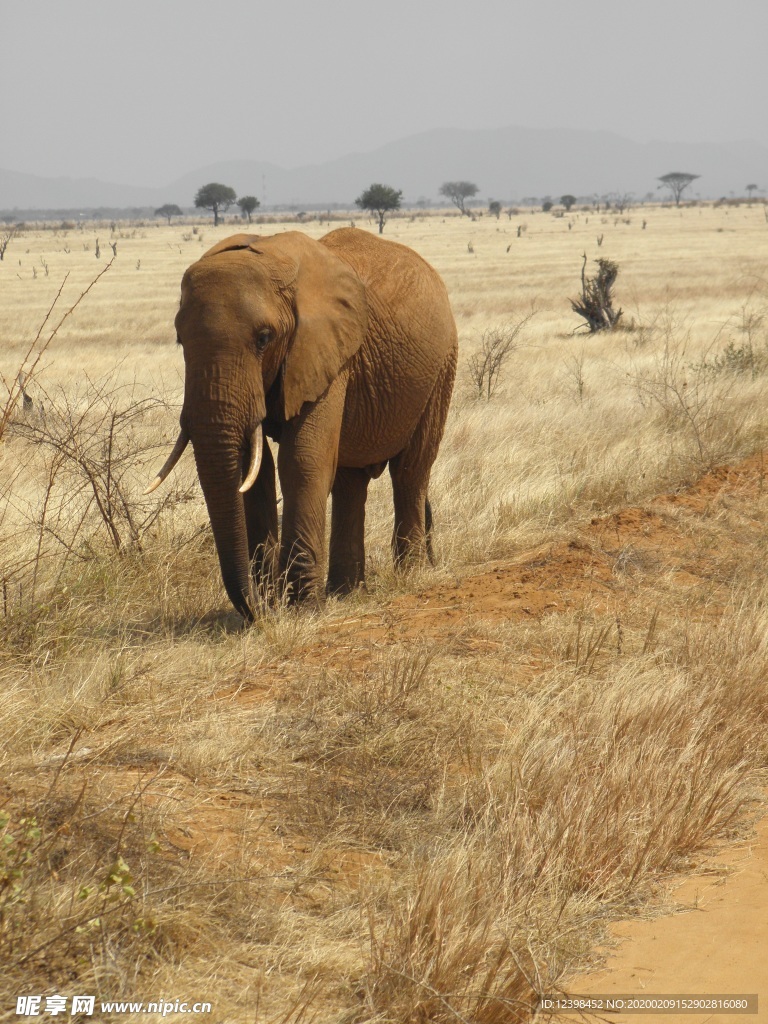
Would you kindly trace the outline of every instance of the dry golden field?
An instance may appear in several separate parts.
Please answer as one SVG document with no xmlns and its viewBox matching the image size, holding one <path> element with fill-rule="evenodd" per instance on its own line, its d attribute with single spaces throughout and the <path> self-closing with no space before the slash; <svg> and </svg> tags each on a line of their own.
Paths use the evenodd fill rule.
<svg viewBox="0 0 768 1024">
<path fill-rule="evenodd" d="M 676 870 L 694 871 L 713 844 L 745 834 L 762 807 L 767 765 L 766 502 L 762 454 L 768 445 L 768 226 L 761 205 L 550 214 L 522 209 L 513 217 L 404 216 L 387 223 L 385 236 L 415 247 L 445 276 L 463 347 L 454 401 L 432 484 L 438 566 L 402 577 L 391 570 L 389 478 L 373 483 L 369 503 L 367 592 L 312 612 L 277 609 L 243 632 L 224 595 L 189 454 L 160 493 L 140 497 L 176 434 L 183 361 L 172 330 L 181 275 L 188 264 L 239 224 L 121 224 L 21 232 L 0 261 L 0 372 L 10 387 L 66 275 L 66 281 L 35 352 L 116 251 L 113 263 L 57 330 L 25 386 L 33 405 L 16 404 L 0 440 L 0 1019 L 16 1020 L 16 995 L 94 995 L 98 1002 L 209 1001 L 213 1022 L 497 1022 L 529 1020 L 535 994 L 577 985 L 610 921 L 642 912 Z M 625 312 L 617 330 L 588 336 L 568 303 L 579 292 L 582 254 L 619 263 L 616 300 Z M 518 332 L 491 399 L 474 395 L 467 363 L 491 332 L 510 332 L 532 313 Z M 98 1020 L 147 1020 L 146 1012 L 97 1010 Z M 313 220 L 300 228 L 317 238 L 330 228 Z M 298 225 L 276 223 L 252 228 L 267 235 Z"/>
</svg>

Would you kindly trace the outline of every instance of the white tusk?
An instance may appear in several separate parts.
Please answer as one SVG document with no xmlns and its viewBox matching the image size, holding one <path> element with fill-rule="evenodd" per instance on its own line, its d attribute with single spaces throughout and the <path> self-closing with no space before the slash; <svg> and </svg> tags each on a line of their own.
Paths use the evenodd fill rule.
<svg viewBox="0 0 768 1024">
<path fill-rule="evenodd" d="M 152 493 L 165 479 L 176 465 L 187 446 L 189 442 L 189 436 L 183 427 L 179 433 L 177 440 L 171 453 L 158 474 L 142 494 L 147 495 Z"/>
<path fill-rule="evenodd" d="M 244 493 L 250 489 L 254 483 L 258 475 L 261 463 L 263 450 L 263 435 L 260 423 L 258 424 L 252 433 L 250 446 L 251 450 L 249 470 L 245 479 L 239 489 L 239 493 Z"/>
</svg>

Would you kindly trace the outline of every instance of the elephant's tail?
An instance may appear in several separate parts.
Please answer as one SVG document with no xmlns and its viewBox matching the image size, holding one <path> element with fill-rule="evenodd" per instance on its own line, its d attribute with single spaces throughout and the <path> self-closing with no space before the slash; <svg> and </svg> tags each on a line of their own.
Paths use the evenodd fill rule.
<svg viewBox="0 0 768 1024">
<path fill-rule="evenodd" d="M 426 550 L 428 559 L 431 565 L 435 566 L 434 552 L 432 540 L 433 528 L 433 517 L 431 504 L 428 497 L 425 500 L 425 530 Z"/>
</svg>

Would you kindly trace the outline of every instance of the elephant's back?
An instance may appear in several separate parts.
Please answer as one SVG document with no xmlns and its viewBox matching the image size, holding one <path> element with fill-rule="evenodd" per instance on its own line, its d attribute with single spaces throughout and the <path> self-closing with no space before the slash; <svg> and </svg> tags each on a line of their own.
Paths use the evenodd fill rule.
<svg viewBox="0 0 768 1024">
<path fill-rule="evenodd" d="M 440 364 L 457 348 L 457 333 L 447 291 L 441 277 L 433 267 L 413 249 L 356 228 L 339 228 L 319 240 L 355 271 L 365 287 L 369 316 L 369 334 L 373 334 L 377 345 L 395 344 L 404 337 Z"/>
<path fill-rule="evenodd" d="M 369 323 L 365 341 L 352 361 L 339 454 L 341 465 L 369 465 L 388 460 L 401 452 L 415 431 L 439 378 L 455 364 L 457 344 L 456 328 L 445 286 L 436 271 L 414 250 L 358 229 L 344 228 L 333 231 L 319 240 L 355 270 L 365 286 Z"/>
<path fill-rule="evenodd" d="M 433 317 L 441 313 L 444 320 L 443 326 L 449 334 L 455 327 L 446 288 L 439 274 L 418 252 L 407 246 L 356 228 L 339 228 L 323 236 L 319 241 L 355 270 L 367 289 L 383 302 L 403 304 L 407 293 L 410 301 L 421 302 L 431 305 Z"/>
</svg>

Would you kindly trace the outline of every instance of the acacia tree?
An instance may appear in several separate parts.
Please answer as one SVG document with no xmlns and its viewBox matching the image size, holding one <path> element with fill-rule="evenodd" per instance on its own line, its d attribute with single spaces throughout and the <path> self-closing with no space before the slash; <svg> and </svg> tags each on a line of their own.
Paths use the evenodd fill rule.
<svg viewBox="0 0 768 1024">
<path fill-rule="evenodd" d="M 754 183 L 746 185 L 745 189 L 748 195 L 749 199 L 751 203 L 753 197 L 753 193 L 758 190 L 759 186 Z"/>
<path fill-rule="evenodd" d="M 251 223 L 251 215 L 255 209 L 260 206 L 259 200 L 253 196 L 244 196 L 237 199 L 237 204 L 240 209 L 242 214 L 247 216 L 249 224 Z"/>
<path fill-rule="evenodd" d="M 374 183 L 355 200 L 356 205 L 360 208 L 376 214 L 379 222 L 379 234 L 383 233 L 387 213 L 392 210 L 399 209 L 401 204 L 402 191 L 393 188 L 379 183 Z"/>
<path fill-rule="evenodd" d="M 214 226 L 218 226 L 219 220 L 219 214 L 225 212 L 237 199 L 235 190 L 222 184 L 213 182 L 203 186 L 198 191 L 194 200 L 195 208 L 211 209 L 214 215 Z"/>
<path fill-rule="evenodd" d="M 170 226 L 171 223 L 171 218 L 174 216 L 182 216 L 182 211 L 178 205 L 174 204 L 165 204 L 154 211 L 156 216 L 162 216 L 166 218 Z"/>
<path fill-rule="evenodd" d="M 566 212 L 569 212 L 573 206 L 576 202 L 576 197 L 571 194 L 565 194 L 560 197 L 560 201 Z"/>
<path fill-rule="evenodd" d="M 494 216 L 495 216 L 498 221 L 501 213 L 502 205 L 500 201 L 493 200 L 489 202 L 489 213 Z"/>
<path fill-rule="evenodd" d="M 444 183 L 439 190 L 439 194 L 447 198 L 458 208 L 462 215 L 470 216 L 470 213 L 466 210 L 465 205 L 466 200 L 473 197 L 478 193 L 479 189 L 474 183 L 466 181 L 453 181 Z"/>
<path fill-rule="evenodd" d="M 692 182 L 700 177 L 699 175 L 680 172 L 671 172 L 657 179 L 662 184 L 657 187 L 664 187 L 669 189 L 677 207 L 679 207 L 681 196 L 684 190 L 690 186 Z"/>
</svg>

